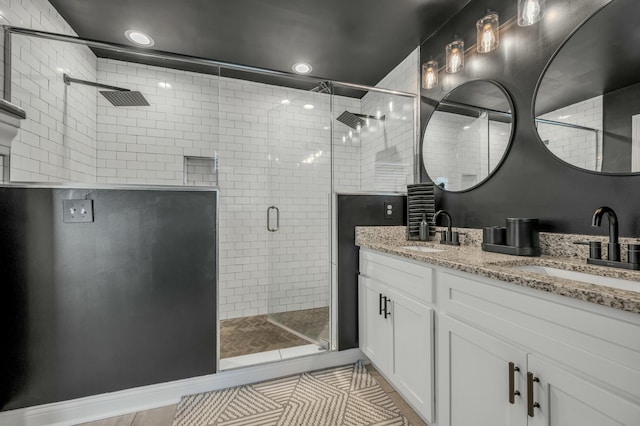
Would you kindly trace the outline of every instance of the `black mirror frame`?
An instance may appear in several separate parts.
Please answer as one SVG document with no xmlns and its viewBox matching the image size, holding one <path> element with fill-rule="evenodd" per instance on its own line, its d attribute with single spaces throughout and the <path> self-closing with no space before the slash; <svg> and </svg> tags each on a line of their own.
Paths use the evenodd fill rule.
<svg viewBox="0 0 640 426">
<path fill-rule="evenodd" d="M 611 4 L 614 0 L 603 5 L 595 11 L 578 25 L 571 32 L 556 50 L 546 64 L 537 82 L 534 90 L 534 94 L 532 98 L 531 109 L 532 114 L 531 118 L 533 126 L 536 130 L 535 134 L 538 142 L 544 147 L 544 151 L 552 158 L 562 164 L 578 171 L 595 175 L 606 176 L 639 176 L 640 172 L 611 172 L 590 170 L 576 166 L 562 159 L 553 153 L 544 143 L 537 130 L 535 111 L 536 103 L 538 98 L 540 87 L 547 72 L 553 62 L 565 46 L 580 29 L 605 8 Z"/>
<path fill-rule="evenodd" d="M 486 82 L 494 84 L 505 96 L 509 104 L 511 110 L 512 120 L 511 130 L 506 148 L 502 156 L 496 165 L 485 178 L 471 187 L 456 191 L 442 188 L 438 189 L 451 193 L 465 193 L 476 189 L 490 180 L 501 167 L 505 161 L 512 147 L 517 121 L 517 115 L 514 102 L 512 96 L 504 86 L 497 81 L 492 79 L 477 79 L 467 81 L 453 88 L 442 97 L 436 106 L 426 122 L 420 143 L 420 159 L 422 168 L 428 179 L 434 182 L 428 171 L 425 163 L 424 148 L 425 145 L 424 140 L 429 123 L 441 102 L 447 98 L 452 92 L 466 85 L 477 82 Z"/>
</svg>

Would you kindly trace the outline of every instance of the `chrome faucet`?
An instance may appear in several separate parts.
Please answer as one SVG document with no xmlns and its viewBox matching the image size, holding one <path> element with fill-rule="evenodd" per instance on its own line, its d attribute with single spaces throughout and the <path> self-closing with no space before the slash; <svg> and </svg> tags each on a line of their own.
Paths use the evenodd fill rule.
<svg viewBox="0 0 640 426">
<path fill-rule="evenodd" d="M 445 216 L 447 219 L 447 231 L 442 231 L 440 244 L 456 245 L 460 245 L 459 240 L 459 233 L 452 230 L 452 220 L 451 216 L 447 211 L 443 210 L 439 210 L 434 214 L 432 222 L 435 227 L 437 218 L 441 215 Z"/>
<path fill-rule="evenodd" d="M 592 227 L 600 227 L 601 225 L 602 217 L 606 214 L 608 218 L 609 226 L 608 261 L 620 261 L 620 245 L 618 242 L 618 221 L 614 210 L 607 206 L 603 206 L 595 210 L 592 219 Z"/>
</svg>

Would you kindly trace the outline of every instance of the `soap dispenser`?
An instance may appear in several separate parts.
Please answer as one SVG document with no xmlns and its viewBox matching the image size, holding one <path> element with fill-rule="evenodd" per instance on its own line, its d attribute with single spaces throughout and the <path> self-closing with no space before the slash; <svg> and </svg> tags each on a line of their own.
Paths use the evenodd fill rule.
<svg viewBox="0 0 640 426">
<path fill-rule="evenodd" d="M 429 225 L 426 219 L 426 213 L 422 213 L 422 220 L 419 225 L 419 239 L 422 241 L 427 241 L 429 236 Z"/>
</svg>

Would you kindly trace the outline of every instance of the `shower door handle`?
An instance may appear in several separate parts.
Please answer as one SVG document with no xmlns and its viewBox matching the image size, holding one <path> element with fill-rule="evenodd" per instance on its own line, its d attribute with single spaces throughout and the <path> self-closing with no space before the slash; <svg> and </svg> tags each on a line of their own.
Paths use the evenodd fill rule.
<svg viewBox="0 0 640 426">
<path fill-rule="evenodd" d="M 269 206 L 267 210 L 267 230 L 270 232 L 275 232 L 279 230 L 280 220 L 279 208 L 275 206 Z M 270 214 L 272 210 L 275 210 L 276 214 L 276 226 L 273 228 L 271 228 L 270 223 Z"/>
</svg>

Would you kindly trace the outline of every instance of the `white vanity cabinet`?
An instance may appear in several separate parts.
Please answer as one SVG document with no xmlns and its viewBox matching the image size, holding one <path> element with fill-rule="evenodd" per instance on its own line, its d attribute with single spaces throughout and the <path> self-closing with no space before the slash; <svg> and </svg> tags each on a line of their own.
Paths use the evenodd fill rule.
<svg viewBox="0 0 640 426">
<path fill-rule="evenodd" d="M 365 249 L 361 249 L 359 288 L 360 347 L 378 369 L 431 426 L 640 426 L 640 315 L 543 291 Z"/>
<path fill-rule="evenodd" d="M 472 424 L 479 426 L 523 425 L 534 426 L 640 426 L 640 323 L 638 315 L 575 300 L 467 274 L 440 269 L 437 274 L 439 300 L 438 335 L 438 425 L 463 426 Z"/>
<path fill-rule="evenodd" d="M 359 323 L 360 347 L 374 365 L 392 384 L 410 405 L 429 423 L 433 422 L 434 388 L 433 372 L 434 334 L 434 311 L 430 305 L 433 301 L 433 269 L 419 264 L 361 249 L 360 256 L 359 301 Z"/>
</svg>

